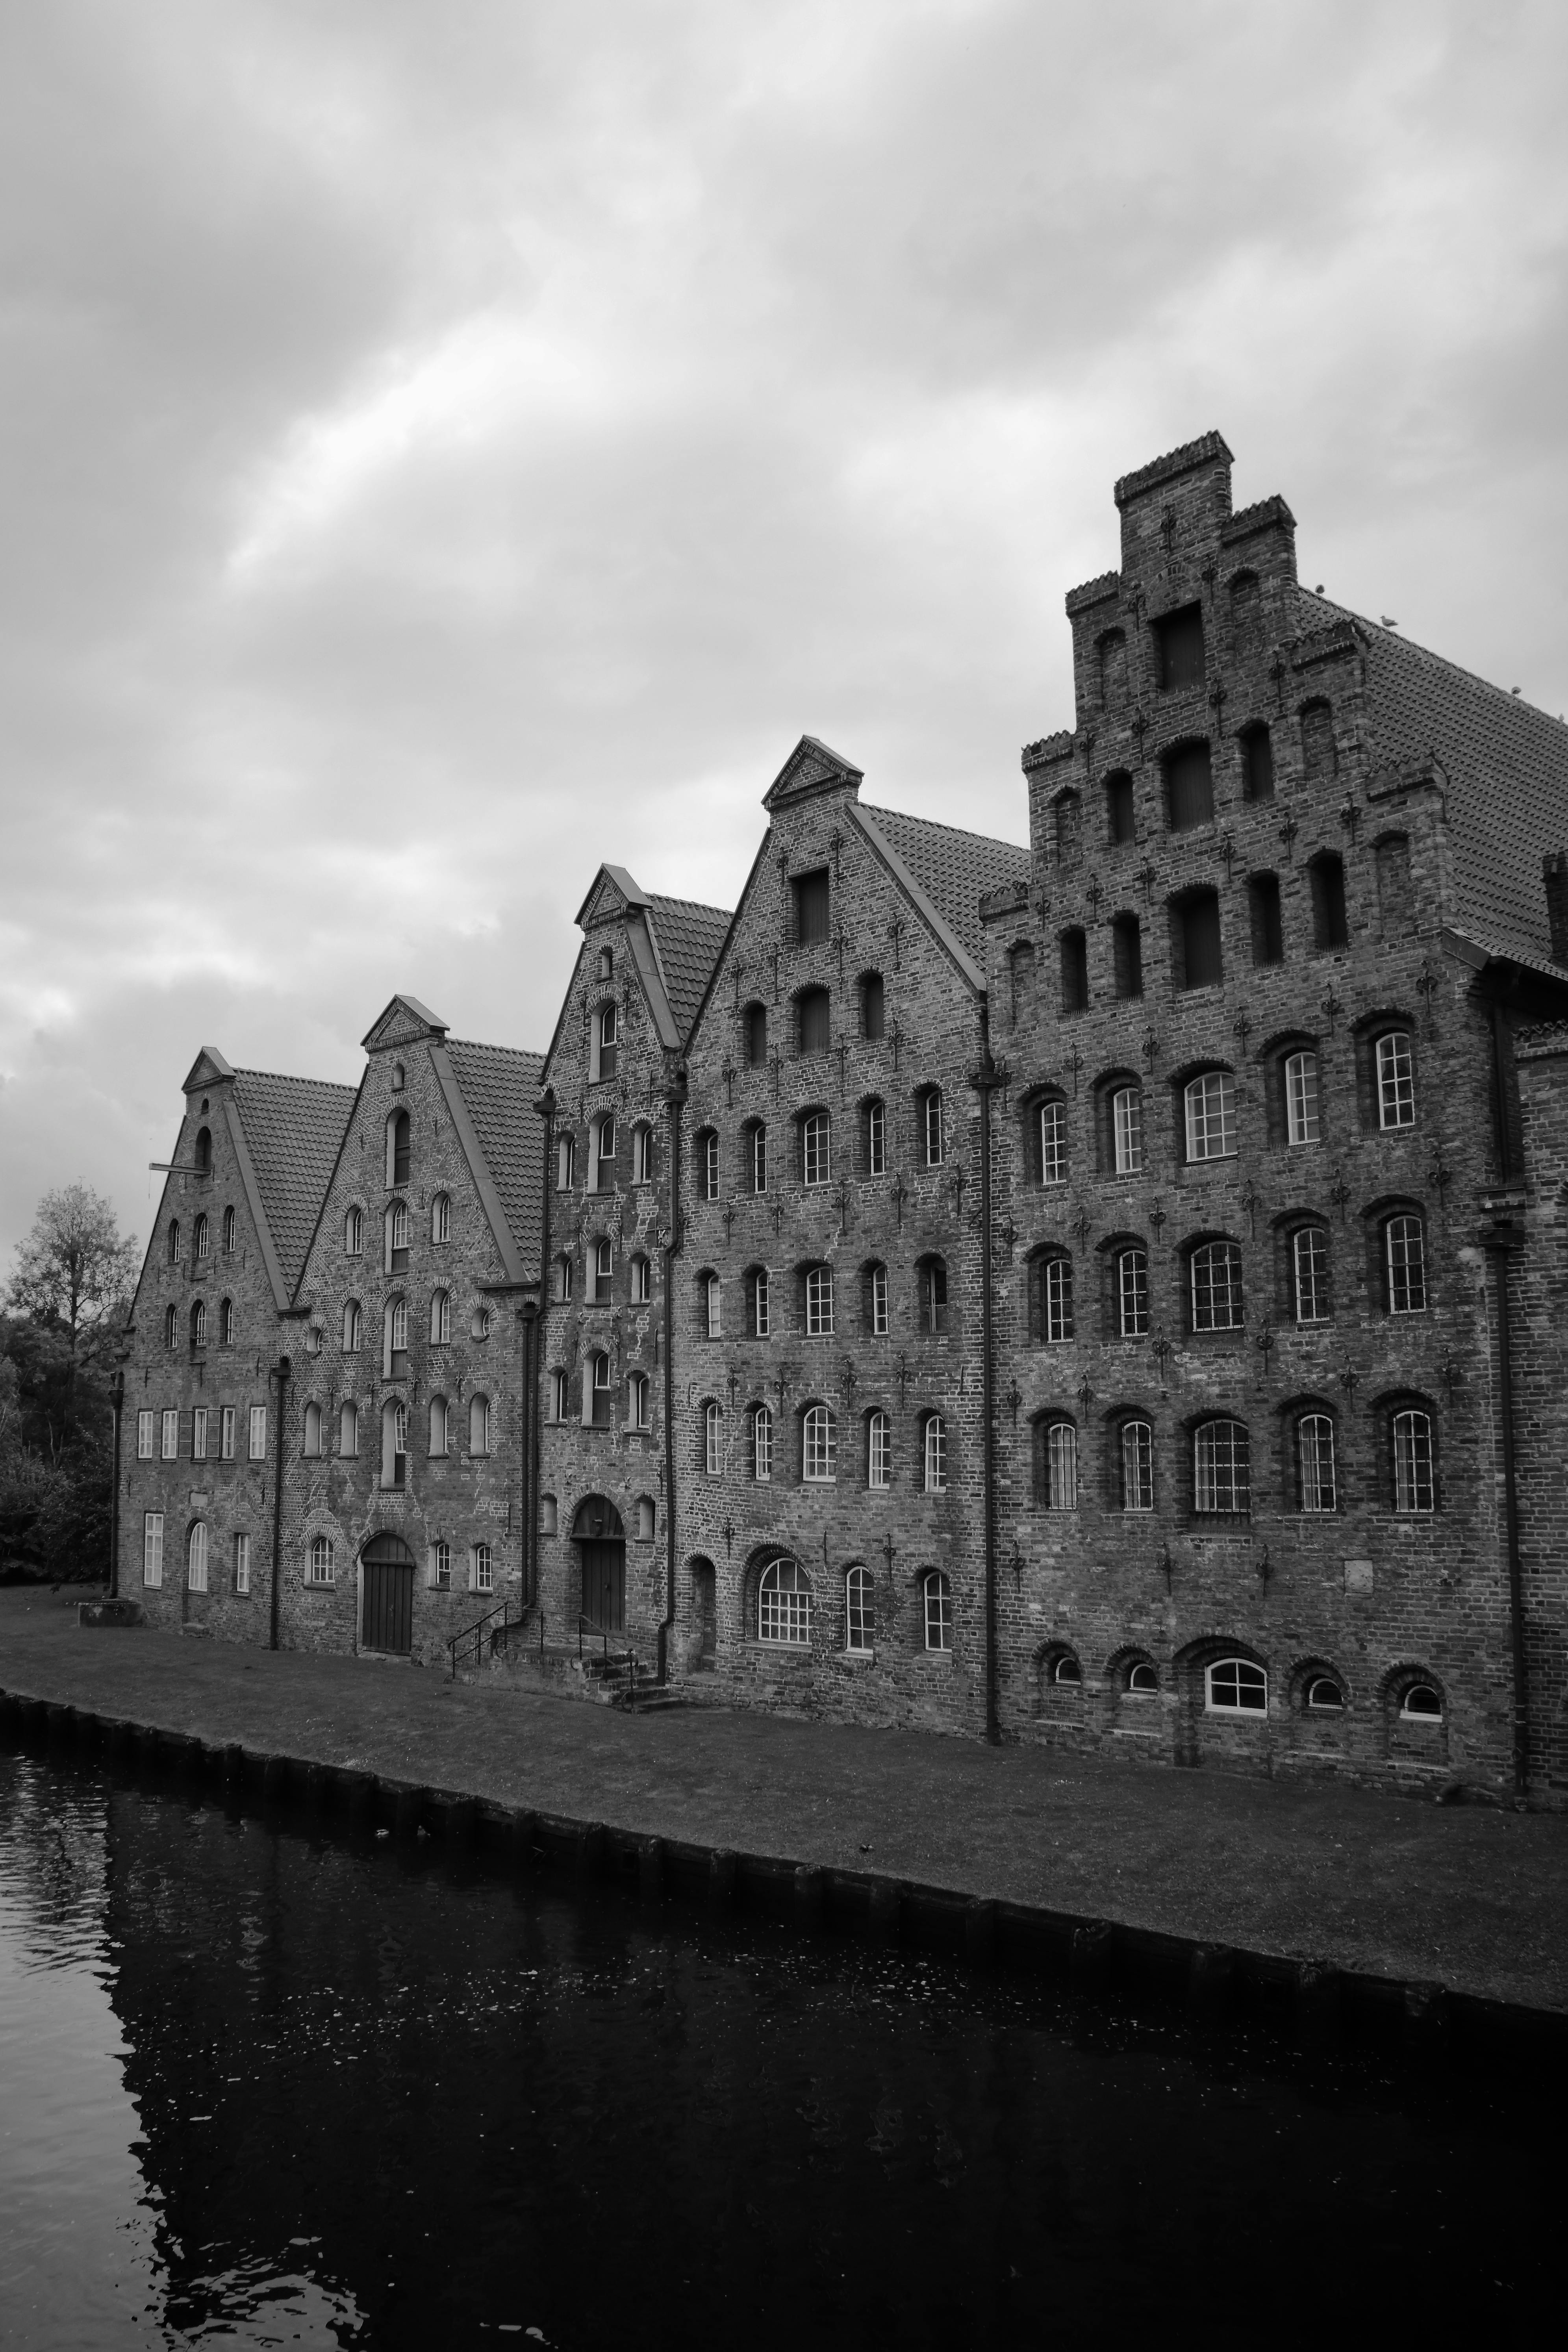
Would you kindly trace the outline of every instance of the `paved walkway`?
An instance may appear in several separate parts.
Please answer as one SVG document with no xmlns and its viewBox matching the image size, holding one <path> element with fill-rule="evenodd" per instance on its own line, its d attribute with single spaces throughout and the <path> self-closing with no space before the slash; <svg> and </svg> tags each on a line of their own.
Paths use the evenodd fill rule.
<svg viewBox="0 0 1568 2352">
<path fill-rule="evenodd" d="M 1568 1817 L 1436 1806 L 1352 1789 L 1315 1788 L 910 1733 L 816 1725 L 706 1707 L 636 1716 L 496 1681 L 456 1687 L 432 1671 L 343 1658 L 257 1651 L 147 1631 L 84 1631 L 63 1594 L 0 1589 L 0 1686 L 202 1736 L 374 1770 L 538 1811 L 799 1862 L 861 1869 L 1224 1943 L 1568 2011 Z"/>
</svg>

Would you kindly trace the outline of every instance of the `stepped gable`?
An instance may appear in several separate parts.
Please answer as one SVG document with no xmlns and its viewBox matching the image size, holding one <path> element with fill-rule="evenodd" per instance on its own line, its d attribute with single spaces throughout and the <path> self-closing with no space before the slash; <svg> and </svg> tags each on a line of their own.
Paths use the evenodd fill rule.
<svg viewBox="0 0 1568 2352">
<path fill-rule="evenodd" d="M 538 1053 L 450 1039 L 445 1049 L 521 1261 L 531 1276 L 538 1273 L 544 1126 L 533 1108 L 542 1081 L 545 1057 Z"/>
<path fill-rule="evenodd" d="M 1302 631 L 1339 621 L 1352 625 L 1361 640 L 1367 670 L 1373 767 L 1436 760 L 1444 772 L 1453 846 L 1458 926 L 1479 946 L 1550 965 L 1551 945 L 1542 874 L 1542 856 L 1568 843 L 1568 726 L 1402 636 L 1305 590 L 1296 591 Z"/>
<path fill-rule="evenodd" d="M 985 951 L 979 908 L 982 896 L 1007 885 L 1028 882 L 1030 856 L 1027 848 L 863 802 L 862 808 L 926 894 L 970 957 L 984 969 Z"/>
<path fill-rule="evenodd" d="M 356 1087 L 238 1068 L 235 1073 L 234 1104 L 255 1174 L 268 1232 L 290 1295 L 297 1286 L 357 1096 Z"/>
<path fill-rule="evenodd" d="M 655 896 L 647 900 L 648 921 L 672 1013 L 682 1042 L 688 1037 L 732 921 L 732 912 L 679 899 Z"/>
</svg>

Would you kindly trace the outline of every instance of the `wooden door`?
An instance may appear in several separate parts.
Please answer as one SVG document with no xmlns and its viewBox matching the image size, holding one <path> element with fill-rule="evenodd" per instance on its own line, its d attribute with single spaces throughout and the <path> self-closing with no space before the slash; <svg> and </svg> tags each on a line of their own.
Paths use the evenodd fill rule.
<svg viewBox="0 0 1568 2352">
<path fill-rule="evenodd" d="M 405 1655 L 411 1652 L 414 1581 L 415 1570 L 412 1563 L 367 1559 L 363 1563 L 363 1605 L 362 1643 L 363 1648 Z"/>
<path fill-rule="evenodd" d="M 625 1623 L 625 1546 L 623 1541 L 585 1540 L 582 1541 L 582 1568 L 583 1613 L 596 1629 L 612 1632 L 623 1631 Z"/>
</svg>

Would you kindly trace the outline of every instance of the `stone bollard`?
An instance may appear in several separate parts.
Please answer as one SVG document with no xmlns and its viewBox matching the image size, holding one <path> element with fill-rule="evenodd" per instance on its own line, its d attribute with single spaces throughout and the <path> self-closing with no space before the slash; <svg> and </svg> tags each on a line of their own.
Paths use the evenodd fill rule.
<svg viewBox="0 0 1568 2352">
<path fill-rule="evenodd" d="M 642 1841 L 638 1849 L 638 1885 L 640 1896 L 645 1900 L 658 1900 L 664 1892 L 665 1864 L 664 1842 L 653 1835 Z"/>
<path fill-rule="evenodd" d="M 1197 1946 L 1193 1948 L 1188 1961 L 1188 1994 L 1192 2006 L 1200 2016 L 1213 2018 L 1221 2015 L 1229 2004 L 1235 1976 L 1235 1955 L 1229 1948 Z"/>
<path fill-rule="evenodd" d="M 1070 1974 L 1075 1988 L 1087 1992 L 1102 1990 L 1109 1978 L 1113 1952 L 1113 1930 L 1109 1922 L 1092 1922 L 1076 1927 L 1072 1933 L 1069 1958 Z"/>
<path fill-rule="evenodd" d="M 902 1891 L 897 1883 L 879 1878 L 871 1883 L 868 1906 L 870 1931 L 875 1940 L 894 1945 L 899 1941 L 902 1922 Z"/>
<path fill-rule="evenodd" d="M 795 1908 L 797 1920 L 804 1926 L 815 1927 L 822 1922 L 826 1907 L 826 1885 L 824 1873 L 819 1869 L 802 1864 L 796 1867 L 795 1874 Z"/>
<path fill-rule="evenodd" d="M 733 1908 L 737 1892 L 737 1863 L 735 1854 L 730 1850 L 717 1849 L 710 1853 L 709 1867 L 709 1893 L 710 1904 L 722 1911 Z"/>
<path fill-rule="evenodd" d="M 977 1898 L 966 1903 L 964 1916 L 964 1940 L 966 1956 L 971 1965 L 978 1967 L 991 1966 L 995 1957 L 997 1937 L 997 1906 L 994 1899 Z"/>
</svg>

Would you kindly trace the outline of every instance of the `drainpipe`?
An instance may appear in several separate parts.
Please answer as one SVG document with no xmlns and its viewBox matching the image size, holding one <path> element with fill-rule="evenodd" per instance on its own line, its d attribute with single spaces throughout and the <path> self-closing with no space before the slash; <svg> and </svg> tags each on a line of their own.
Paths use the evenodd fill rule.
<svg viewBox="0 0 1568 2352">
<path fill-rule="evenodd" d="M 291 1370 L 290 1357 L 284 1353 L 268 1374 L 268 1385 L 277 1384 L 278 1402 L 274 1437 L 275 1463 L 275 1500 L 272 1543 L 269 1614 L 269 1648 L 276 1653 L 279 1647 L 279 1594 L 285 1409 L 286 1392 Z"/>
<path fill-rule="evenodd" d="M 125 1390 L 123 1370 L 116 1370 L 110 1389 L 113 1425 L 112 1452 L 113 1477 L 110 1515 L 109 1573 L 107 1582 L 107 1597 L 111 1600 L 118 1597 L 119 1588 L 120 1500 L 121 1454 L 121 1425 Z"/>
<path fill-rule="evenodd" d="M 997 1538 L 992 1205 L 991 1095 L 1006 1078 L 993 1061 L 989 1033 L 988 998 L 980 998 L 981 1058 L 979 1072 L 972 1081 L 980 1097 L 980 1219 L 981 1272 L 985 1673 L 985 1738 L 993 1744 L 999 1743 L 997 1595 Z"/>
<path fill-rule="evenodd" d="M 1508 1265 L 1510 1256 L 1524 1246 L 1524 1234 L 1510 1217 L 1500 1216 L 1483 1230 L 1480 1240 L 1494 1265 L 1498 1330 L 1500 1429 L 1502 1445 L 1512 1689 L 1512 1775 L 1514 1800 L 1522 1805 L 1528 1793 L 1528 1694 L 1519 1510 Z M 1508 1076 L 1508 1027 L 1503 1002 L 1495 995 L 1490 1003 L 1493 1048 L 1497 1160 L 1501 1184 L 1508 1187 L 1518 1182 Z"/>
<path fill-rule="evenodd" d="M 522 1575 L 521 1607 L 528 1608 L 535 1587 L 535 1547 L 538 1513 L 537 1366 L 538 1310 L 536 1302 L 526 1299 L 521 1311 L 523 1429 L 521 1453 Z"/>
<path fill-rule="evenodd" d="M 658 1630 L 658 1680 L 661 1685 L 668 1681 L 668 1641 L 675 1622 L 677 1605 L 677 1545 L 674 1339 L 674 1294 L 675 1263 L 683 1244 L 681 1213 L 680 1116 L 686 1098 L 686 1072 L 680 1067 L 665 1098 L 668 1119 L 670 1207 L 669 1238 L 664 1252 L 663 1334 L 664 1338 L 665 1503 L 667 1560 L 666 1616 Z"/>
<path fill-rule="evenodd" d="M 542 1612 L 539 1569 L 539 1496 L 542 1485 L 542 1415 L 537 1390 L 542 1377 L 549 1298 L 553 1150 L 553 1123 L 556 1102 L 552 1088 L 547 1087 L 535 1105 L 545 1124 L 542 1181 L 540 1293 L 534 1330 L 533 1377 L 536 1390 L 532 1428 L 533 1457 L 533 1513 L 528 1537 L 529 1579 L 528 1598 Z"/>
</svg>

